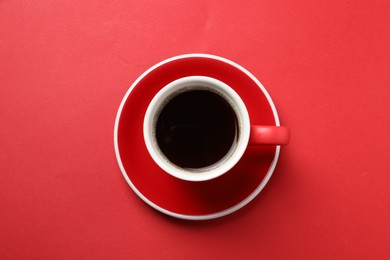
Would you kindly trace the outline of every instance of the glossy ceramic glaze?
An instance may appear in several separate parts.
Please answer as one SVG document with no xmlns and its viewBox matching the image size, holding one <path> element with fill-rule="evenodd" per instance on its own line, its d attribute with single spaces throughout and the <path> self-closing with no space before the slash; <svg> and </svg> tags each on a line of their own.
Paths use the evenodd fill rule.
<svg viewBox="0 0 390 260">
<path fill-rule="evenodd" d="M 217 56 L 202 54 L 191 54 L 174 57 L 159 63 L 148 70 L 137 79 L 126 94 L 119 108 L 115 124 L 114 137 L 115 149 L 119 165 L 124 176 L 130 186 L 138 196 L 151 206 L 164 213 L 176 217 L 196 220 L 209 219 L 224 216 L 237 210 L 249 203 L 262 189 L 266 184 L 271 176 L 276 165 L 280 149 L 280 146 L 254 146 L 248 147 L 241 159 L 231 170 L 222 176 L 206 182 L 190 182 L 178 179 L 164 172 L 153 160 L 148 152 L 143 139 L 143 122 L 146 111 L 152 99 L 164 86 L 173 81 L 180 78 L 194 75 L 212 77 L 225 83 L 235 90 L 245 103 L 251 120 L 251 124 L 279 126 L 279 121 L 274 104 L 263 86 L 252 74 L 234 62 Z"/>
</svg>

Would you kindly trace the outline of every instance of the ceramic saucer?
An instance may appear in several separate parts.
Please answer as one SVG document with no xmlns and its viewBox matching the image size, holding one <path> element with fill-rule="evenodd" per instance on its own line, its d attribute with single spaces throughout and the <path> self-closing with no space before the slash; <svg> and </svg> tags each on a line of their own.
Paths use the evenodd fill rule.
<svg viewBox="0 0 390 260">
<path fill-rule="evenodd" d="M 188 54 L 171 58 L 155 65 L 140 76 L 128 90 L 121 103 L 116 118 L 114 133 L 114 142 L 117 161 L 124 177 L 132 189 L 141 199 L 154 208 L 173 217 L 195 220 L 203 220 L 221 217 L 236 211 L 246 205 L 257 196 L 267 183 L 273 172 L 277 162 L 280 150 L 280 146 L 249 146 L 242 158 L 236 166 L 222 176 L 206 182 L 190 182 L 181 180 L 171 176 L 159 168 L 148 153 L 143 139 L 143 121 L 145 113 L 150 102 L 156 93 L 167 84 L 179 78 L 193 75 L 213 77 L 229 85 L 240 95 L 246 105 L 250 116 L 251 124 L 280 125 L 276 109 L 268 93 L 258 80 L 249 72 L 239 65 L 227 59 L 216 56 L 204 54 Z"/>
</svg>

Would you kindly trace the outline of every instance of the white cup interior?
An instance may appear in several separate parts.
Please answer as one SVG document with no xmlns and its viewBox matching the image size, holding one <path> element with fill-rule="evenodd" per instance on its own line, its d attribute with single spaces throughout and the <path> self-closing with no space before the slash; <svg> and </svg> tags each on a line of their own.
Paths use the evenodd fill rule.
<svg viewBox="0 0 390 260">
<path fill-rule="evenodd" d="M 144 123 L 143 130 L 145 143 L 149 153 L 158 166 L 162 168 L 167 173 L 179 179 L 190 181 L 206 181 L 217 177 L 229 171 L 241 158 L 248 144 L 250 132 L 250 123 L 248 113 L 244 103 L 238 94 L 230 87 L 222 81 L 212 78 L 204 76 L 190 76 L 175 80 L 164 87 L 156 94 L 149 105 L 144 118 Z M 174 97 L 184 92 L 192 90 L 207 90 L 219 95 L 229 104 L 235 113 L 237 122 L 236 137 L 230 149 L 223 158 L 209 166 L 200 168 L 186 168 L 180 167 L 169 160 L 160 149 L 156 137 L 156 128 L 157 120 L 162 110 L 169 101 Z"/>
</svg>

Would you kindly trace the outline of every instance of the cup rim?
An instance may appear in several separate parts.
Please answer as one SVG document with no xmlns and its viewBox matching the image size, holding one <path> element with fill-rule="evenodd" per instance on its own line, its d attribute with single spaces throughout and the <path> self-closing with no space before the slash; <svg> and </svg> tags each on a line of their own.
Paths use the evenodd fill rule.
<svg viewBox="0 0 390 260">
<path fill-rule="evenodd" d="M 153 98 L 148 107 L 144 117 L 143 132 L 145 144 L 150 155 L 157 165 L 167 173 L 177 178 L 187 181 L 207 181 L 218 177 L 229 171 L 240 160 L 246 149 L 249 141 L 250 131 L 250 121 L 248 112 L 244 102 L 238 94 L 230 86 L 219 80 L 211 77 L 203 76 L 187 76 L 175 80 L 169 83 L 160 90 Z M 156 117 L 164 104 L 173 96 L 185 92 L 189 89 L 193 89 L 192 85 L 196 85 L 203 89 L 207 89 L 217 94 L 227 101 L 234 111 L 237 117 L 238 133 L 236 145 L 219 161 L 209 166 L 202 168 L 186 168 L 180 167 L 169 161 L 159 148 L 156 140 L 154 130 Z"/>
</svg>

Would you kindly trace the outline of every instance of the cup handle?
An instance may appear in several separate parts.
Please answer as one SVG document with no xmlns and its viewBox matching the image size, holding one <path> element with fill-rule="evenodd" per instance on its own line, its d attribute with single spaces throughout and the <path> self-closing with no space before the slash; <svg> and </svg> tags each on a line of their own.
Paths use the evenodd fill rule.
<svg viewBox="0 0 390 260">
<path fill-rule="evenodd" d="M 273 126 L 255 125 L 251 125 L 250 136 L 249 141 L 249 145 L 287 145 L 290 139 L 290 133 L 289 128 L 288 128 L 284 126 Z"/>
</svg>

